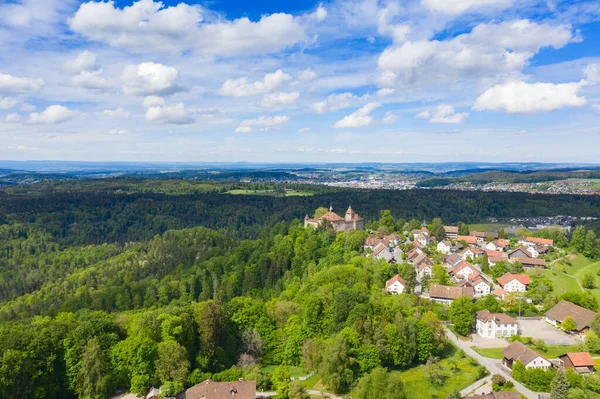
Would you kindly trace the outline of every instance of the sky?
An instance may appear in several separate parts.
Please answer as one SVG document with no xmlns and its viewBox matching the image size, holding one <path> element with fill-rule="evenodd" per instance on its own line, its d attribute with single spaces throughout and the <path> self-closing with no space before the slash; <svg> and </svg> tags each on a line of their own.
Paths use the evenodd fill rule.
<svg viewBox="0 0 600 399">
<path fill-rule="evenodd" d="M 520 0 L 338 0 L 318 2 L 306 0 L 214 0 L 154 1 L 0 0 L 0 160 L 31 160 L 191 162 L 384 162 L 510 161 L 599 163 L 600 145 L 600 1 Z"/>
</svg>

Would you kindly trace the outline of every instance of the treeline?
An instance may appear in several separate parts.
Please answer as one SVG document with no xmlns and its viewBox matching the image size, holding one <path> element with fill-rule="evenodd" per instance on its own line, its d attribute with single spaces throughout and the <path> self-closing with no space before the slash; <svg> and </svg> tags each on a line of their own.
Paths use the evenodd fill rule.
<svg viewBox="0 0 600 399">
<path fill-rule="evenodd" d="M 469 182 L 475 184 L 486 184 L 495 182 L 502 183 L 528 183 L 545 182 L 569 179 L 600 179 L 600 170 L 538 171 L 525 171 L 523 172 L 490 170 L 457 177 L 447 177 L 437 176 L 422 180 L 416 184 L 420 187 L 440 187 L 449 185 L 453 183 Z"/>
</svg>

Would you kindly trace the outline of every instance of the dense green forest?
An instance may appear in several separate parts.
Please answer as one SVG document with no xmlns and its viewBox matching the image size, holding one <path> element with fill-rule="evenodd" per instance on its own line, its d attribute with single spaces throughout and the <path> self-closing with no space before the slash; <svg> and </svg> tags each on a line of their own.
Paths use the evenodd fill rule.
<svg viewBox="0 0 600 399">
<path fill-rule="evenodd" d="M 399 272 L 409 279 L 410 269 L 366 258 L 360 253 L 366 231 L 336 234 L 329 228 L 305 229 L 300 219 L 320 206 L 331 204 L 343 211 L 349 203 L 374 226 L 384 225 L 391 215 L 407 220 L 442 216 L 446 223 L 478 221 L 490 216 L 521 216 L 567 214 L 585 216 L 599 214 L 600 199 L 593 197 L 543 196 L 422 190 L 401 192 L 333 189 L 324 187 L 286 187 L 312 191 L 313 196 L 291 197 L 225 194 L 233 188 L 261 190 L 272 186 L 173 180 L 112 180 L 55 182 L 7 188 L 0 192 L 0 398 L 104 398 L 120 389 L 143 394 L 151 386 L 163 385 L 165 392 L 178 392 L 209 377 L 217 381 L 231 381 L 241 377 L 256 380 L 260 389 L 276 389 L 286 398 L 290 371 L 282 366 L 268 374 L 266 365 L 298 366 L 307 371 L 317 371 L 326 390 L 345 394 L 356 388 L 358 398 L 378 381 L 386 380 L 398 399 L 406 396 L 402 380 L 386 371 L 425 367 L 432 383 L 442 390 L 447 377 L 436 364 L 446 360 L 457 374 L 470 369 L 475 380 L 485 373 L 446 342 L 441 321 L 449 317 L 447 309 L 412 295 L 389 296 L 382 289 L 387 279 Z M 378 221 L 381 209 L 391 209 Z"/>
<path fill-rule="evenodd" d="M 439 187 L 446 186 L 453 183 L 468 182 L 475 184 L 484 184 L 496 182 L 501 183 L 526 183 L 545 182 L 569 179 L 600 179 L 600 171 L 596 170 L 575 170 L 563 171 L 559 170 L 553 171 L 522 171 L 524 172 L 492 170 L 470 174 L 465 176 L 451 177 L 437 176 L 425 179 L 416 184 L 420 187 Z"/>
</svg>

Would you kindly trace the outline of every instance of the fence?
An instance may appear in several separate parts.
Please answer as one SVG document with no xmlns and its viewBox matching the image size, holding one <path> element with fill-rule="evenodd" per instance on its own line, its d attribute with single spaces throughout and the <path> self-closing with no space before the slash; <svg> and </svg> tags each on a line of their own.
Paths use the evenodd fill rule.
<svg viewBox="0 0 600 399">
<path fill-rule="evenodd" d="M 299 381 L 304 381 L 308 379 L 314 375 L 315 373 L 315 371 L 313 371 L 308 374 L 309 375 L 297 377 L 291 377 L 291 380 L 294 381 L 298 380 Z"/>
</svg>

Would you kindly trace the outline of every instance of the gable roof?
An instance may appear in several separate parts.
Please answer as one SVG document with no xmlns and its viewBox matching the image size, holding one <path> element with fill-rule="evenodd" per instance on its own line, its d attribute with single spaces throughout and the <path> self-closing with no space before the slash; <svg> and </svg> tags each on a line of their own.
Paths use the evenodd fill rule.
<svg viewBox="0 0 600 399">
<path fill-rule="evenodd" d="M 515 254 L 519 254 L 517 253 L 521 252 L 528 258 L 532 257 L 531 256 L 525 247 L 518 247 L 508 252 L 508 254 L 507 254 L 509 258 Z"/>
<path fill-rule="evenodd" d="M 503 350 L 502 353 L 505 358 L 513 361 L 520 360 L 525 366 L 535 359 L 539 357 L 548 360 L 523 344 L 521 342 L 515 341 L 510 345 Z"/>
<path fill-rule="evenodd" d="M 592 321 L 596 315 L 596 313 L 592 311 L 562 299 L 559 303 L 545 313 L 545 316 L 562 323 L 568 316 L 572 317 L 576 323 L 577 331 L 580 331 L 587 327 L 590 327 Z"/>
<path fill-rule="evenodd" d="M 505 314 L 501 313 L 491 313 L 487 309 L 476 312 L 476 318 L 482 322 L 486 322 L 489 320 L 493 320 L 497 323 L 502 324 L 517 324 L 517 321 L 513 318 Z"/>
<path fill-rule="evenodd" d="M 559 357 L 561 358 L 568 357 L 574 367 L 595 367 L 595 362 L 589 352 L 577 352 L 575 353 L 568 353 Z"/>
<path fill-rule="evenodd" d="M 502 251 L 499 251 L 486 249 L 485 252 L 489 259 L 490 258 L 498 258 L 503 256 L 504 255 Z"/>
<path fill-rule="evenodd" d="M 445 245 L 445 246 L 449 247 L 451 246 L 451 242 L 447 240 L 443 240 L 439 242 L 438 245 L 441 244 Z"/>
<path fill-rule="evenodd" d="M 554 245 L 553 244 L 553 240 L 549 239 L 542 238 L 536 237 L 527 237 L 526 236 L 525 241 L 532 243 L 540 244 L 550 246 Z"/>
<path fill-rule="evenodd" d="M 192 387 L 185 391 L 184 399 L 229 399 L 233 398 L 238 399 L 256 399 L 256 381 L 250 381 L 222 382 L 216 382 L 209 380 L 203 382 Z M 235 391 L 235 395 L 231 393 Z"/>
<path fill-rule="evenodd" d="M 546 265 L 546 261 L 545 259 L 537 258 L 517 258 L 517 262 L 518 261 L 525 266 L 541 266 L 545 267 Z"/>
<path fill-rule="evenodd" d="M 446 233 L 454 234 L 458 234 L 458 226 L 443 226 L 444 229 Z"/>
<path fill-rule="evenodd" d="M 404 279 L 397 274 L 394 276 L 386 281 L 386 289 L 391 285 L 396 282 L 399 282 L 402 286 L 406 286 L 406 283 Z"/>
<path fill-rule="evenodd" d="M 344 219 L 335 213 L 331 211 L 330 211 L 317 219 L 322 219 L 326 220 L 330 222 L 335 222 L 344 221 Z"/>
<path fill-rule="evenodd" d="M 451 254 L 445 257 L 445 262 L 450 265 L 452 266 L 456 266 L 458 264 L 463 261 L 461 256 L 457 254 Z"/>
<path fill-rule="evenodd" d="M 389 248 L 383 243 L 378 243 L 374 248 L 372 254 L 374 256 L 376 256 L 380 254 L 384 251 L 387 250 L 389 253 Z"/>
<path fill-rule="evenodd" d="M 517 274 L 505 273 L 505 274 L 497 279 L 498 283 L 502 286 L 504 286 L 514 280 L 518 280 L 521 284 L 525 285 L 529 285 L 530 283 L 530 278 L 528 275 L 524 274 Z"/>
<path fill-rule="evenodd" d="M 457 237 L 457 241 L 463 241 L 463 240 L 469 244 L 473 244 L 473 245 L 477 243 L 477 237 L 473 236 L 464 236 L 458 235 Z"/>
<path fill-rule="evenodd" d="M 498 297 L 502 297 L 507 294 L 507 290 L 506 292 L 504 289 L 497 287 L 492 293 L 493 295 Z"/>
<path fill-rule="evenodd" d="M 467 268 L 470 268 L 475 274 L 479 274 L 478 270 L 472 265 L 466 261 L 462 261 L 462 262 L 453 268 L 452 273 L 455 275 L 461 271 Z"/>
<path fill-rule="evenodd" d="M 449 299 L 453 300 L 463 296 L 466 296 L 472 299 L 474 296 L 474 292 L 473 288 L 468 286 L 460 287 L 449 286 L 437 285 L 432 285 L 429 291 L 430 297 L 444 299 Z"/>
<path fill-rule="evenodd" d="M 383 240 L 373 235 L 370 235 L 370 236 L 366 238 L 365 243 L 366 246 L 375 246 L 381 242 L 383 242 Z"/>
</svg>

